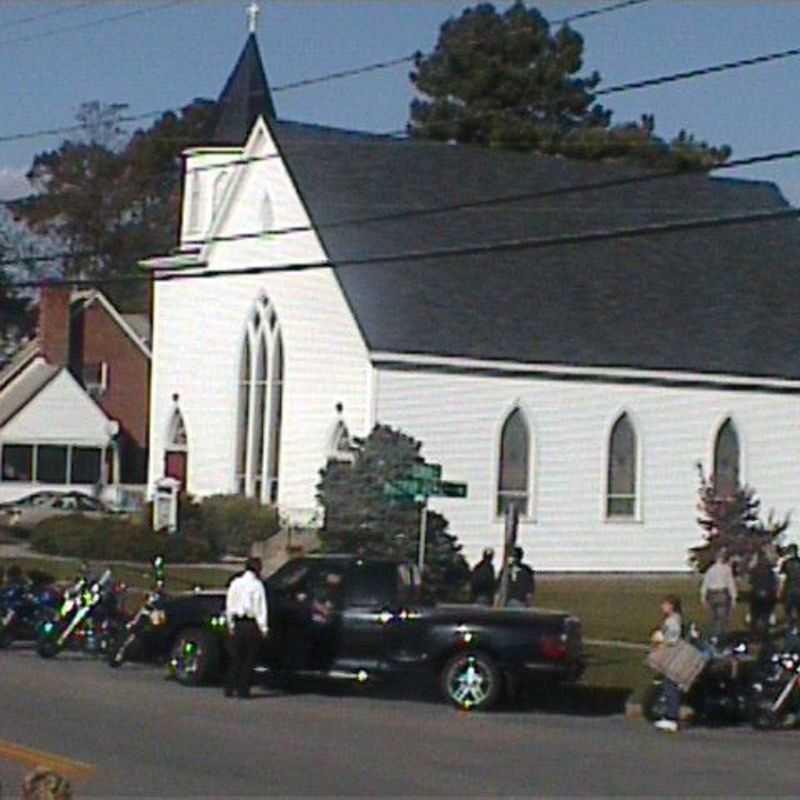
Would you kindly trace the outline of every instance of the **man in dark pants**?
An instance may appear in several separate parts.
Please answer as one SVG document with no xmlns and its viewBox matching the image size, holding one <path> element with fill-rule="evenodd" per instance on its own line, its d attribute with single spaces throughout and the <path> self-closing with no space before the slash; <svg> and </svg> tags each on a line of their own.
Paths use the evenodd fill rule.
<svg viewBox="0 0 800 800">
<path fill-rule="evenodd" d="M 263 637 L 267 635 L 268 627 L 266 592 L 260 577 L 261 561 L 256 558 L 249 558 L 246 563 L 244 572 L 230 583 L 226 597 L 226 618 L 229 632 L 228 643 L 229 665 L 224 696 L 245 698 L 249 698 L 253 672 Z"/>
<path fill-rule="evenodd" d="M 471 588 L 472 602 L 477 604 L 490 606 L 493 605 L 496 588 L 496 578 L 493 563 L 494 551 L 490 547 L 483 550 L 483 556 L 471 573 Z"/>
<path fill-rule="evenodd" d="M 783 590 L 783 600 L 787 624 L 791 628 L 796 628 L 800 619 L 800 557 L 798 557 L 798 547 L 795 543 L 788 546 L 788 558 L 783 561 L 780 571 L 784 579 Z"/>
</svg>

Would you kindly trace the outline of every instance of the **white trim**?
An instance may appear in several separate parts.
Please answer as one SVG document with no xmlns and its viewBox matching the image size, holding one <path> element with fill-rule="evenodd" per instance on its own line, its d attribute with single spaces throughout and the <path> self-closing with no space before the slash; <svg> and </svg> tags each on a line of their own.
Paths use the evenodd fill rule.
<svg viewBox="0 0 800 800">
<path fill-rule="evenodd" d="M 384 364 L 394 364 L 425 367 L 453 367 L 466 369 L 487 370 L 574 376 L 578 378 L 592 376 L 609 379 L 666 381 L 691 383 L 726 384 L 795 390 L 800 392 L 800 380 L 757 377 L 746 377 L 717 373 L 705 373 L 664 370 L 646 370 L 624 367 L 591 367 L 560 364 L 483 359 L 433 355 L 417 353 L 400 353 L 384 351 L 369 351 L 370 361 L 379 368 Z"/>
<path fill-rule="evenodd" d="M 618 525 L 631 524 L 640 524 L 644 523 L 642 491 L 645 484 L 643 480 L 643 449 L 641 427 L 635 414 L 627 407 L 618 408 L 611 417 L 605 428 L 605 439 L 603 449 L 603 467 L 601 487 L 601 519 L 604 524 Z M 608 484 L 611 449 L 611 436 L 617 423 L 623 416 L 627 416 L 634 433 L 635 453 L 634 513 L 631 517 L 621 516 L 609 516 L 608 509 L 609 488 Z"/>
<path fill-rule="evenodd" d="M 148 359 L 151 359 L 151 352 L 149 348 L 141 339 L 132 328 L 125 320 L 120 313 L 102 292 L 96 290 L 84 301 L 82 309 L 84 311 L 96 301 L 98 301 L 117 324 L 139 348 Z"/>
</svg>

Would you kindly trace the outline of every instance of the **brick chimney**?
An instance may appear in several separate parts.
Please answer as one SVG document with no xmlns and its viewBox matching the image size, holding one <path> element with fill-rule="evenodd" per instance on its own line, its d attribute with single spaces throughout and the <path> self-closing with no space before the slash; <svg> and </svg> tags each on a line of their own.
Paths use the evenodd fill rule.
<svg viewBox="0 0 800 800">
<path fill-rule="evenodd" d="M 70 313 L 70 305 L 71 293 L 69 287 L 45 286 L 41 289 L 39 304 L 38 335 L 44 357 L 46 361 L 53 365 L 62 367 L 69 365 Z"/>
</svg>

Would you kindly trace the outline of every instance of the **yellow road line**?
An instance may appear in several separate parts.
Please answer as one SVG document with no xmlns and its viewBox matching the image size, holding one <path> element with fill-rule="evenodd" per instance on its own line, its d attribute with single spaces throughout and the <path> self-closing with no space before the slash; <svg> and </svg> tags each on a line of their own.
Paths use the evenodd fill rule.
<svg viewBox="0 0 800 800">
<path fill-rule="evenodd" d="M 15 762 L 30 768 L 42 766 L 52 770 L 68 778 L 81 780 L 90 778 L 97 769 L 92 765 L 48 752 L 31 749 L 11 742 L 0 740 L 0 759 Z"/>
</svg>

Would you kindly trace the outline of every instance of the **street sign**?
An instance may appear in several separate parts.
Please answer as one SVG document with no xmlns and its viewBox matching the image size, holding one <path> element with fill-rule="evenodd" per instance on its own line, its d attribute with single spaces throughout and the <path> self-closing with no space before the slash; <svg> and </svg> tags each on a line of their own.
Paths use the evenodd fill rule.
<svg viewBox="0 0 800 800">
<path fill-rule="evenodd" d="M 440 464 L 436 464 L 414 463 L 411 468 L 411 477 L 420 480 L 430 482 L 440 481 L 442 476 L 442 468 Z"/>
<path fill-rule="evenodd" d="M 465 498 L 467 497 L 467 484 L 454 482 L 441 481 L 437 487 L 438 491 L 434 492 L 433 494 L 446 497 Z"/>
<path fill-rule="evenodd" d="M 404 479 L 384 483 L 384 495 L 390 499 L 423 502 L 430 493 L 426 490 L 431 486 L 423 481 L 413 479 Z"/>
</svg>

